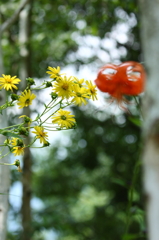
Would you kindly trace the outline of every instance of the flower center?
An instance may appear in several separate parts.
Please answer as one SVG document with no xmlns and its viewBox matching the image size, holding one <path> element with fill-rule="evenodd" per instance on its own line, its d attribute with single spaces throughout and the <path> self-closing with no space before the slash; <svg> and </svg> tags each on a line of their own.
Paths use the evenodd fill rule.
<svg viewBox="0 0 159 240">
<path fill-rule="evenodd" d="M 67 84 L 63 84 L 62 88 L 65 90 L 69 89 L 68 88 L 68 85 Z"/>
<path fill-rule="evenodd" d="M 11 83 L 11 79 L 9 78 L 6 79 L 7 83 Z"/>
<path fill-rule="evenodd" d="M 30 103 L 30 99 L 26 99 L 25 104 L 27 107 Z"/>
<path fill-rule="evenodd" d="M 95 93 L 95 89 L 92 88 L 90 91 L 92 94 Z"/>
<path fill-rule="evenodd" d="M 67 119 L 65 115 L 62 115 L 61 118 L 62 120 L 66 120 Z"/>
<path fill-rule="evenodd" d="M 78 92 L 76 93 L 77 97 L 81 97 L 82 95 L 82 94 Z"/>
</svg>

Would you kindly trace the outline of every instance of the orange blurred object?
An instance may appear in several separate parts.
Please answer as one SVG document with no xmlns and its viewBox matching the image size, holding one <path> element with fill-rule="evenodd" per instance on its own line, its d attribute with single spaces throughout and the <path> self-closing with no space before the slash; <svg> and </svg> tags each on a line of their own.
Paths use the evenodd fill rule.
<svg viewBox="0 0 159 240">
<path fill-rule="evenodd" d="M 120 103 L 125 100 L 124 95 L 128 95 L 130 96 L 137 95 L 143 92 L 144 90 L 145 80 L 146 76 L 145 71 L 143 67 L 140 63 L 132 61 L 128 61 L 121 64 L 120 65 L 108 64 L 102 67 L 98 74 L 97 78 L 95 81 L 95 83 L 99 89 L 103 92 L 107 92 L 114 98 L 112 99 L 116 99 L 118 103 Z"/>
</svg>

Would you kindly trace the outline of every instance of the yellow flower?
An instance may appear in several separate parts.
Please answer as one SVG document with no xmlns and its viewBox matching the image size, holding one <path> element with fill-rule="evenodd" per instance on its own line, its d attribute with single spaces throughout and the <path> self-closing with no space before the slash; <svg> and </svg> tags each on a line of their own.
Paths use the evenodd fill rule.
<svg viewBox="0 0 159 240">
<path fill-rule="evenodd" d="M 12 151 L 16 157 L 18 155 L 23 155 L 24 153 L 24 147 L 20 146 L 16 146 L 15 148 L 14 146 Z"/>
<path fill-rule="evenodd" d="M 90 94 L 89 96 L 88 91 L 86 88 L 82 87 L 81 88 L 77 85 L 75 85 L 73 91 L 74 89 L 74 93 L 72 94 L 74 97 L 72 100 L 72 102 L 80 106 L 82 105 L 82 103 L 86 105 L 87 103 L 86 98 L 90 98 Z"/>
<path fill-rule="evenodd" d="M 15 77 L 17 76 L 11 77 L 10 75 L 6 75 L 2 74 L 3 77 L 0 77 L 0 89 L 4 88 L 5 89 L 8 91 L 9 90 L 14 90 L 11 88 L 18 89 L 16 85 L 14 84 L 18 84 L 21 80 L 17 78 Z"/>
<path fill-rule="evenodd" d="M 69 114 L 72 112 L 64 110 L 61 109 L 54 114 L 56 115 L 51 118 L 53 119 L 52 123 L 56 123 L 62 128 L 64 127 L 68 128 L 72 128 L 75 124 L 76 122 L 74 118 L 76 116 Z"/>
<path fill-rule="evenodd" d="M 49 142 L 47 141 L 48 137 L 48 133 L 46 132 L 44 132 L 44 128 L 41 126 L 35 126 L 34 129 L 36 130 L 31 132 L 36 134 L 36 138 L 40 140 L 40 144 L 41 143 L 45 144 Z"/>
<path fill-rule="evenodd" d="M 36 95 L 30 92 L 32 91 L 29 90 L 25 90 L 21 95 L 19 98 L 19 102 L 17 103 L 20 107 L 18 108 L 23 108 L 28 106 L 32 104 L 32 99 L 33 101 L 36 97 Z"/>
<path fill-rule="evenodd" d="M 84 79 L 79 79 L 75 77 L 74 78 L 74 83 L 78 84 L 80 86 L 78 87 L 83 87 Z"/>
<path fill-rule="evenodd" d="M 62 97 L 64 99 L 65 98 L 69 99 L 68 98 L 72 96 L 72 81 L 71 77 L 69 78 L 68 79 L 65 75 L 63 79 L 62 77 L 58 82 L 55 83 L 53 91 L 57 93 L 59 97 Z"/>
<path fill-rule="evenodd" d="M 60 67 L 59 66 L 56 68 L 50 67 L 49 65 L 48 70 L 50 70 L 45 72 L 49 74 L 50 74 L 50 78 L 54 78 L 59 79 L 60 77 L 60 73 L 59 75 L 60 71 Z"/>
<path fill-rule="evenodd" d="M 19 138 L 12 138 L 11 143 L 12 146 L 17 146 L 17 139 Z"/>
<path fill-rule="evenodd" d="M 97 96 L 97 92 L 96 85 L 93 85 L 91 81 L 86 81 L 86 84 L 88 88 L 88 91 L 91 96 L 93 101 L 98 99 Z"/>
<path fill-rule="evenodd" d="M 12 138 L 11 143 L 12 147 L 13 145 L 12 151 L 16 157 L 16 155 L 23 155 L 24 153 L 24 148 L 25 148 L 24 144 L 22 140 L 18 138 Z"/>
<path fill-rule="evenodd" d="M 24 145 L 23 140 L 22 140 L 19 138 L 12 138 L 10 142 L 13 147 L 16 146 L 24 147 Z"/>
</svg>

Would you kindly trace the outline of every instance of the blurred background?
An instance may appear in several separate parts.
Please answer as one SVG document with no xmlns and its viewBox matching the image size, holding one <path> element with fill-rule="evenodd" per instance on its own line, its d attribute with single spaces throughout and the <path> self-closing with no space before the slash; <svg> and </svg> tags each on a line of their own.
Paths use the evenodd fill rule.
<svg viewBox="0 0 159 240">
<path fill-rule="evenodd" d="M 110 105 L 106 99 L 107 95 L 99 93 L 98 100 L 83 107 L 72 107 L 71 111 L 75 114 L 78 129 L 50 134 L 51 144 L 49 148 L 28 151 L 22 161 L 23 173 L 19 173 L 13 168 L 11 175 L 11 183 L 9 199 L 8 230 L 7 240 L 128 240 L 132 239 L 139 240 L 145 240 L 144 202 L 141 190 L 141 169 L 133 180 L 134 166 L 140 158 L 141 145 L 140 140 L 140 127 L 136 123 L 140 113 L 133 102 L 130 106 L 130 113 L 125 112 L 114 105 Z M 4 74 L 16 75 L 24 81 L 26 77 L 33 77 L 39 82 L 48 78 L 46 71 L 48 66 L 55 67 L 60 66 L 62 71 L 68 75 L 94 81 L 101 66 L 109 62 L 117 64 L 121 62 L 130 60 L 142 62 L 142 53 L 140 41 L 140 21 L 137 0 L 126 0 L 122 1 L 116 0 L 58 0 L 54 1 L 48 0 L 30 0 L 25 6 L 11 26 L 3 33 L 1 41 L 3 53 Z M 1 25 L 13 15 L 23 1 L 17 0 L 0 0 Z M 38 95 L 36 106 L 33 105 L 28 114 L 35 114 L 47 96 L 47 92 Z M 129 209 L 130 196 L 132 184 L 135 185 L 131 208 Z M 17 117 L 14 112 L 10 111 L 10 121 L 12 125 Z M 125 230 L 127 221 L 130 221 L 129 231 Z M 126 213 L 130 210 L 131 216 Z"/>
</svg>

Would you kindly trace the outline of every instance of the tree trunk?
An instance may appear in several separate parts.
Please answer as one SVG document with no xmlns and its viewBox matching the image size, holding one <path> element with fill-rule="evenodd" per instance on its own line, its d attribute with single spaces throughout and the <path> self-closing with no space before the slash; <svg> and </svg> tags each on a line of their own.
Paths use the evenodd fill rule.
<svg viewBox="0 0 159 240">
<path fill-rule="evenodd" d="M 159 0 L 139 0 L 140 9 L 141 13 L 141 37 L 143 48 L 144 57 L 144 61 L 147 72 L 147 83 L 144 101 L 143 102 L 144 117 L 143 132 L 144 144 L 143 157 L 144 183 L 144 187 L 146 195 L 146 206 L 147 214 L 148 234 L 149 240 L 159 240 Z"/>
<path fill-rule="evenodd" d="M 0 240 L 6 240 L 7 224 L 8 200 L 8 196 L 10 184 L 10 167 L 8 166 L 0 166 Z M 18 18 L 20 13 L 24 8 L 27 3 L 32 0 L 21 0 L 19 6 L 15 11 L 12 16 L 8 19 L 2 24 L 1 18 L 0 21 L 0 76 L 4 73 L 5 75 L 3 64 L 3 56 L 2 51 L 1 40 L 3 32 L 10 28 Z M 7 115 L 6 111 L 3 111 L 3 115 L 0 116 L 0 128 L 3 128 L 7 126 Z M 6 92 L 7 91 L 3 90 L 0 93 L 0 105 L 2 105 L 6 100 Z M 9 162 L 9 159 L 10 158 L 6 157 L 2 159 L 1 158 L 1 162 Z M 4 143 L 4 137 L 0 135 L 0 143 Z M 3 152 L 3 156 L 4 154 L 6 152 Z"/>
<path fill-rule="evenodd" d="M 8 203 L 8 198 L 10 183 L 10 167 L 8 166 L 2 166 L 1 164 L 0 169 L 0 239 L 2 240 L 6 240 L 7 222 Z M 3 115 L 0 116 L 0 128 L 3 128 L 7 126 L 7 116 L 6 111 L 3 111 Z M 3 66 L 3 58 L 1 44 L 1 35 L 0 38 L 0 76 L 4 73 Z M 0 105 L 4 104 L 6 100 L 5 91 L 6 90 L 2 90 L 0 93 Z M 10 158 L 6 157 L 2 159 L 0 161 L 1 162 L 9 163 L 9 159 Z M 0 136 L 0 142 L 1 144 L 4 142 L 5 138 L 1 135 Z M 7 152 L 3 151 L 2 155 L 3 155 Z"/>
<path fill-rule="evenodd" d="M 19 21 L 20 25 L 19 32 L 19 38 L 20 48 L 21 62 L 19 76 L 23 83 L 21 87 L 22 87 L 23 90 L 26 86 L 26 80 L 24 80 L 28 77 L 31 77 L 30 53 L 30 47 L 29 41 L 31 25 L 31 4 L 28 4 L 24 10 L 20 13 L 20 17 Z M 23 162 L 23 173 L 22 177 L 23 191 L 22 207 L 21 211 L 22 215 L 22 223 L 23 229 L 22 240 L 31 240 L 32 233 L 31 220 L 31 208 L 30 204 L 31 198 L 31 174 L 32 176 L 31 167 L 31 155 L 30 150 L 31 149 L 27 148 L 24 155 Z M 30 116 L 30 111 L 29 107 L 25 108 L 24 107 L 23 114 L 25 115 Z M 30 140 L 28 136 L 26 140 L 26 145 L 29 144 Z"/>
</svg>

